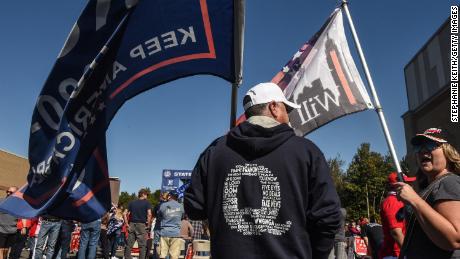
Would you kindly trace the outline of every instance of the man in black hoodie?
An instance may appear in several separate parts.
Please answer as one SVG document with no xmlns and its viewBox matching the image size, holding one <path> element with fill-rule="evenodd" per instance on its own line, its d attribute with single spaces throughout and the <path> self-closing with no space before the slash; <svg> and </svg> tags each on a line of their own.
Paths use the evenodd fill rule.
<svg viewBox="0 0 460 259">
<path fill-rule="evenodd" d="M 201 155 L 193 171 L 191 184 L 185 194 L 184 204 L 186 212 L 191 219 L 208 219 L 211 233 L 211 254 L 213 258 L 225 259 L 246 258 L 289 258 L 316 259 L 327 258 L 334 242 L 334 236 L 340 225 L 340 202 L 331 178 L 329 169 L 322 153 L 316 145 L 304 138 L 296 136 L 289 124 L 288 112 L 301 106 L 288 101 L 279 87 L 272 83 L 261 83 L 250 89 L 243 100 L 247 120 L 231 130 L 228 134 L 215 140 Z"/>
</svg>

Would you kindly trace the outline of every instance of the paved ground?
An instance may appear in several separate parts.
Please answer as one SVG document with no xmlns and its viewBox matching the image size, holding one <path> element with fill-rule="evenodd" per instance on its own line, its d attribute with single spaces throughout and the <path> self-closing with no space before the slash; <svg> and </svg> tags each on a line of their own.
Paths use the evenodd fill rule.
<svg viewBox="0 0 460 259">
<path fill-rule="evenodd" d="M 28 259 L 30 254 L 29 250 L 24 249 L 21 254 L 21 259 Z M 119 258 L 123 258 L 123 251 L 121 250 L 117 250 L 116 256 Z M 69 259 L 73 259 L 77 258 L 76 255 L 76 253 L 72 253 L 67 255 Z M 97 257 L 95 258 L 103 258 L 102 254 L 100 249 L 98 249 Z M 135 257 L 133 256 L 133 258 L 137 258 Z"/>
</svg>

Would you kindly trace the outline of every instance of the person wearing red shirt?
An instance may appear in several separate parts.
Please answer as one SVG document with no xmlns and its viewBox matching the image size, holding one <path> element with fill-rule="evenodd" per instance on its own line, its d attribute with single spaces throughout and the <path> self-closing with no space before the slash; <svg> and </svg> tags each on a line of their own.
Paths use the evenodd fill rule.
<svg viewBox="0 0 460 259">
<path fill-rule="evenodd" d="M 406 229 L 405 226 L 404 213 L 403 209 L 404 207 L 404 203 L 398 200 L 396 196 L 395 183 L 399 182 L 396 172 L 391 172 L 388 177 L 388 190 L 387 196 L 382 202 L 380 210 L 384 239 L 382 247 L 379 253 L 379 258 L 388 259 L 397 259 L 400 253 L 400 249 L 403 243 Z M 412 182 L 417 179 L 414 177 L 408 177 L 403 174 L 404 180 L 406 182 Z"/>
<path fill-rule="evenodd" d="M 29 254 L 29 258 L 34 258 L 35 254 L 35 248 L 36 238 L 37 238 L 40 227 L 39 222 L 39 218 L 37 217 L 38 218 L 27 219 L 29 227 L 28 236 L 29 236 L 27 245 L 30 250 Z"/>
<path fill-rule="evenodd" d="M 349 232 L 352 234 L 350 235 L 356 236 L 354 235 L 358 236 L 360 234 L 360 230 L 359 230 L 355 221 L 352 221 L 350 225 L 349 226 Z"/>
</svg>

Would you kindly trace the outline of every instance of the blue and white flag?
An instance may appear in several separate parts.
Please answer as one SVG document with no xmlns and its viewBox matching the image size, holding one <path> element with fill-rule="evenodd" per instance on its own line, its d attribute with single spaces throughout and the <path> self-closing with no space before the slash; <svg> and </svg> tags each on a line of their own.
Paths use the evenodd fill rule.
<svg viewBox="0 0 460 259">
<path fill-rule="evenodd" d="M 243 0 L 184 0 L 170 1 L 148 0 L 90 0 L 74 27 L 49 76 L 38 99 L 32 120 L 29 153 L 30 170 L 27 184 L 0 205 L 0 209 L 19 217 L 27 218 L 46 213 L 64 218 L 88 222 L 100 217 L 110 206 L 110 194 L 105 142 L 105 132 L 110 122 L 125 101 L 146 90 L 175 79 L 196 74 L 211 74 L 236 83 L 241 77 L 241 56 Z"/>
<path fill-rule="evenodd" d="M 185 191 L 190 185 L 190 181 L 189 181 L 185 183 L 178 188 L 177 188 L 176 192 L 178 193 L 178 198 L 183 198 L 184 196 Z"/>
</svg>

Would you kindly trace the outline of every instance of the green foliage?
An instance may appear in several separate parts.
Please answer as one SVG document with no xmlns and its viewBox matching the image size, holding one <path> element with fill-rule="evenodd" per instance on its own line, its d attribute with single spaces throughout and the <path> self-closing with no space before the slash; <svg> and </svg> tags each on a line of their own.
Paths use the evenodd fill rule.
<svg viewBox="0 0 460 259">
<path fill-rule="evenodd" d="M 128 192 L 124 191 L 122 191 L 119 197 L 119 204 L 126 208 L 129 202 L 137 199 L 137 195 L 135 193 L 129 194 Z M 152 193 L 149 187 L 146 188 L 148 194 L 148 198 L 147 198 L 152 205 L 153 206 L 157 205 L 159 202 L 160 192 L 159 188 L 158 190 L 156 190 Z"/>
<path fill-rule="evenodd" d="M 119 205 L 123 206 L 123 208 L 127 208 L 128 203 L 131 201 L 135 200 L 138 197 L 134 194 L 136 193 L 129 194 L 128 192 L 124 191 L 123 190 L 120 194 L 119 199 Z"/>
<path fill-rule="evenodd" d="M 331 171 L 331 175 L 337 191 L 339 194 L 343 192 L 344 186 L 344 176 L 345 176 L 344 172 L 342 168 L 344 166 L 345 162 L 341 159 L 340 155 L 337 155 L 337 157 L 328 159 L 327 162 Z"/>
<path fill-rule="evenodd" d="M 146 188 L 148 192 L 148 198 L 147 198 L 152 205 L 153 207 L 157 205 L 159 203 L 160 191 L 159 189 L 156 190 L 152 193 L 150 189 L 151 188 Z"/>
<path fill-rule="evenodd" d="M 403 156 L 401 162 L 400 160 L 400 165 L 403 172 L 407 172 L 406 173 L 410 171 L 410 166 L 408 161 L 408 157 L 407 156 Z"/>
<path fill-rule="evenodd" d="M 387 176 L 390 172 L 394 170 L 391 158 L 388 154 L 384 156 L 377 152 L 370 151 L 370 143 L 362 143 L 354 156 L 345 173 L 343 173 L 342 167 L 344 163 L 339 156 L 328 160 L 332 175 L 335 184 L 343 206 L 347 209 L 347 215 L 348 219 L 357 219 L 360 217 L 368 217 L 368 202 L 369 204 L 369 214 L 379 220 L 379 210 L 380 204 L 385 196 L 385 191 Z"/>
</svg>

